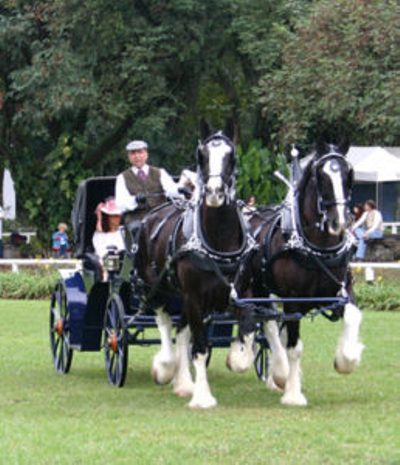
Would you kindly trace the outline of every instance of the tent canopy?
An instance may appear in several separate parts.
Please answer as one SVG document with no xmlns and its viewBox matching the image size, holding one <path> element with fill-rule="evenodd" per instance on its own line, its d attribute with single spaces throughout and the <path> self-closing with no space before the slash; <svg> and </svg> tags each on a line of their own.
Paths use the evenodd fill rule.
<svg viewBox="0 0 400 465">
<path fill-rule="evenodd" d="M 13 182 L 10 171 L 7 169 L 5 169 L 3 175 L 3 180 L 2 185 L 3 183 L 2 192 L 3 204 L 2 206 L 4 214 L 4 219 L 14 220 L 16 217 L 16 195 Z"/>
<path fill-rule="evenodd" d="M 351 147 L 347 155 L 348 159 L 353 166 L 356 181 L 373 182 L 381 182 L 400 181 L 400 159 L 382 147 Z"/>
</svg>

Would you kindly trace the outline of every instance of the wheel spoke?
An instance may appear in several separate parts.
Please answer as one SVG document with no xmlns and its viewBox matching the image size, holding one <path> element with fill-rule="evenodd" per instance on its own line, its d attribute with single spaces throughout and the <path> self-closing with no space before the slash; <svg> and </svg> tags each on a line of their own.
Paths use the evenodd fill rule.
<svg viewBox="0 0 400 465">
<path fill-rule="evenodd" d="M 60 338 L 56 332 L 54 338 L 53 355 L 54 359 L 57 355 L 58 351 L 58 347 L 60 343 Z"/>
<path fill-rule="evenodd" d="M 60 310 L 56 306 L 52 306 L 51 311 L 51 312 L 53 316 L 53 323 L 57 321 L 61 318 L 60 315 Z"/>
<path fill-rule="evenodd" d="M 109 313 L 110 321 L 110 326 L 113 328 L 117 328 L 117 318 L 116 313 L 117 313 L 115 309 L 114 304 L 110 309 Z"/>
</svg>

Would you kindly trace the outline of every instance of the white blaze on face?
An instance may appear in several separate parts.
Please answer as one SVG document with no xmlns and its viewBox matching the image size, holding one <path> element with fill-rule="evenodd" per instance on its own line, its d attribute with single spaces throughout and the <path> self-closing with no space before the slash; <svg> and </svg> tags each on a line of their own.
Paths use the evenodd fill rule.
<svg viewBox="0 0 400 465">
<path fill-rule="evenodd" d="M 339 163 L 335 160 L 331 160 L 326 162 L 324 166 L 322 171 L 330 178 L 333 188 L 334 198 L 338 204 L 336 205 L 338 221 L 338 224 L 343 228 L 346 226 L 345 211 L 346 206 L 345 201 L 342 178 Z"/>
<path fill-rule="evenodd" d="M 209 179 L 207 183 L 207 203 L 211 206 L 218 207 L 222 205 L 224 201 L 223 184 L 223 179 L 222 181 L 224 159 L 229 154 L 231 147 L 221 140 L 216 142 L 210 142 L 209 153 Z"/>
<path fill-rule="evenodd" d="M 215 176 L 222 175 L 223 161 L 226 155 L 230 152 L 231 148 L 224 142 L 211 142 L 211 148 L 209 152 L 210 153 L 209 158 L 209 164 L 210 176 Z"/>
</svg>

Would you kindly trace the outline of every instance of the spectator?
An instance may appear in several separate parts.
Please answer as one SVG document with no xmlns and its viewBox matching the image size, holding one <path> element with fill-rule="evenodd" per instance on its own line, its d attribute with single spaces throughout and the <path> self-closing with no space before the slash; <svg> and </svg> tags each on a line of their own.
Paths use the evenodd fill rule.
<svg viewBox="0 0 400 465">
<path fill-rule="evenodd" d="M 352 210 L 354 223 L 355 222 L 357 222 L 361 217 L 364 212 L 364 206 L 361 204 L 363 203 L 358 203 L 354 205 Z"/>
<path fill-rule="evenodd" d="M 243 213 L 249 215 L 256 210 L 256 197 L 253 195 L 248 198 L 244 207 L 243 208 Z"/>
<path fill-rule="evenodd" d="M 364 260 L 367 245 L 366 241 L 369 239 L 378 239 L 383 237 L 383 221 L 381 213 L 376 208 L 376 203 L 372 200 L 367 200 L 364 205 L 364 211 L 359 219 L 353 224 L 352 230 L 359 241 L 355 258 L 359 260 Z"/>
<path fill-rule="evenodd" d="M 69 243 L 67 234 L 66 232 L 68 228 L 65 223 L 59 223 L 58 228 L 56 232 L 52 234 L 52 249 L 54 258 L 67 258 L 68 256 Z"/>
</svg>

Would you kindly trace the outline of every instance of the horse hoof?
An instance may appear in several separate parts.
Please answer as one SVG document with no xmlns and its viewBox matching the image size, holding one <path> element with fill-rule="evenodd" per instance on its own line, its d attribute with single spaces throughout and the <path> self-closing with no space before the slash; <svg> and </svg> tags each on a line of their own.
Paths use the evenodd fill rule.
<svg viewBox="0 0 400 465">
<path fill-rule="evenodd" d="M 334 367 L 338 374 L 349 374 L 353 372 L 356 368 L 358 365 L 357 361 L 350 361 L 343 358 L 335 358 L 334 363 Z"/>
<path fill-rule="evenodd" d="M 226 365 L 228 369 L 236 373 L 243 373 L 249 370 L 249 369 L 253 364 L 255 356 L 252 346 L 248 347 L 245 345 L 237 341 L 232 343 L 231 348 L 227 356 L 226 361 Z"/>
<path fill-rule="evenodd" d="M 304 395 L 301 392 L 300 394 L 294 395 L 289 395 L 285 394 L 281 399 L 281 404 L 289 406 L 306 406 L 307 404 L 307 400 Z"/>
<path fill-rule="evenodd" d="M 210 395 L 210 396 L 206 398 L 200 399 L 193 398 L 188 405 L 190 409 L 206 409 L 213 408 L 217 406 L 217 402 L 215 398 L 214 397 Z"/>
<path fill-rule="evenodd" d="M 337 352 L 334 361 L 334 367 L 337 372 L 341 374 L 350 374 L 360 365 L 362 352 L 364 348 L 364 344 L 359 343 L 353 347 L 353 350 L 343 350 Z"/>
<path fill-rule="evenodd" d="M 266 381 L 266 385 L 269 390 L 277 392 L 283 392 L 284 390 L 284 388 L 279 387 L 275 382 L 273 377 L 269 375 Z"/>
<path fill-rule="evenodd" d="M 175 387 L 173 390 L 174 394 L 178 396 L 179 397 L 189 397 L 193 395 L 193 386 L 181 386 L 179 387 Z"/>
<path fill-rule="evenodd" d="M 284 390 L 286 383 L 286 378 L 280 377 L 275 375 L 275 377 L 273 374 L 272 378 L 273 382 L 279 390 L 284 391 Z"/>
<path fill-rule="evenodd" d="M 156 384 L 162 385 L 169 384 L 173 379 L 175 374 L 176 368 L 176 362 L 160 362 L 154 359 L 153 365 L 151 370 L 151 374 L 152 378 Z"/>
</svg>

